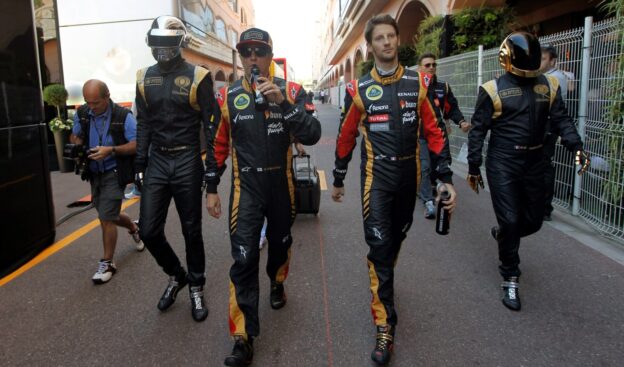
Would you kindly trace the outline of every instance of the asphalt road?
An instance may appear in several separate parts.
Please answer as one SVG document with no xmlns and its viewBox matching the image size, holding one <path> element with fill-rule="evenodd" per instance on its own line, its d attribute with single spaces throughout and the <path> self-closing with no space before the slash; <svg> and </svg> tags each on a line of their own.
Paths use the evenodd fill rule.
<svg viewBox="0 0 624 367">
<path fill-rule="evenodd" d="M 448 237 L 435 234 L 433 222 L 422 217 L 423 204 L 417 203 L 414 223 L 402 248 L 396 270 L 395 293 L 399 322 L 392 366 L 620 366 L 624 364 L 624 267 L 616 262 L 548 225 L 522 242 L 521 253 L 523 276 L 521 280 L 522 312 L 511 312 L 500 304 L 496 246 L 488 231 L 495 222 L 488 193 L 474 195 L 460 177 L 454 176 L 460 201 Z M 204 323 L 192 321 L 186 289 L 168 312 L 160 313 L 155 306 L 168 280 L 147 251 L 137 254 L 127 235 L 120 230 L 116 259 L 118 273 L 106 285 L 94 286 L 90 280 L 101 254 L 101 233 L 99 228 L 90 231 L 28 271 L 0 288 L 0 366 L 220 366 L 231 349 L 227 326 L 228 272 L 232 262 L 225 215 L 217 221 L 204 213 L 203 230 L 206 252 L 206 299 L 211 312 Z M 299 215 L 293 228 L 294 239 L 290 272 L 286 285 L 288 304 L 280 311 L 271 310 L 268 299 L 269 280 L 262 270 L 260 309 L 261 336 L 255 342 L 254 366 L 371 366 L 370 352 L 374 344 L 375 331 L 369 308 L 370 299 L 359 195 L 359 143 L 345 181 L 346 195 L 342 204 L 333 203 L 329 191 L 322 191 L 320 216 Z M 324 134 L 317 146 L 307 148 L 318 168 L 324 171 L 330 188 L 339 111 L 332 106 L 318 106 Z M 64 205 L 89 193 L 88 187 L 72 174 L 53 174 L 57 218 L 68 212 Z M 167 236 L 182 259 L 184 246 L 179 220 L 172 203 L 166 227 Z M 74 217 L 58 227 L 58 241 L 96 219 L 94 209 Z M 226 202 L 230 181 L 228 171 L 220 187 L 221 199 Z M 135 218 L 138 213 L 138 203 L 125 210 Z M 262 262 L 267 258 L 263 249 Z"/>
</svg>

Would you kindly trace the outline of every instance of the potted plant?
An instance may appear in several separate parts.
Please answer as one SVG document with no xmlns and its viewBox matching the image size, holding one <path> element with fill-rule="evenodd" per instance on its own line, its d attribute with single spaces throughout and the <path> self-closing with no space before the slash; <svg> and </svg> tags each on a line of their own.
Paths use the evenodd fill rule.
<svg viewBox="0 0 624 367">
<path fill-rule="evenodd" d="M 49 129 L 53 132 L 59 169 L 62 172 L 66 172 L 70 171 L 70 165 L 63 158 L 63 150 L 67 140 L 68 132 L 73 128 L 73 120 L 62 118 L 61 109 L 65 107 L 68 97 L 68 93 L 64 86 L 59 84 L 52 84 L 44 88 L 43 93 L 43 98 L 45 102 L 52 106 L 56 107 L 58 115 L 49 122 Z"/>
</svg>

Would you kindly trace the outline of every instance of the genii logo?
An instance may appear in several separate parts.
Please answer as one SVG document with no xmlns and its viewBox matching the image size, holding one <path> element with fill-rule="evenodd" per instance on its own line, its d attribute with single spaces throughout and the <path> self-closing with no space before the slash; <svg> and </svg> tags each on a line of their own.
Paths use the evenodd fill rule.
<svg viewBox="0 0 624 367">
<path fill-rule="evenodd" d="M 380 99 L 383 95 L 383 90 L 381 86 L 377 85 L 371 85 L 366 89 L 366 93 L 365 94 L 368 99 L 372 101 L 375 101 Z"/>
<path fill-rule="evenodd" d="M 236 109 L 241 110 L 242 110 L 248 107 L 250 103 L 250 97 L 245 94 L 241 94 L 234 98 L 234 105 Z"/>
</svg>

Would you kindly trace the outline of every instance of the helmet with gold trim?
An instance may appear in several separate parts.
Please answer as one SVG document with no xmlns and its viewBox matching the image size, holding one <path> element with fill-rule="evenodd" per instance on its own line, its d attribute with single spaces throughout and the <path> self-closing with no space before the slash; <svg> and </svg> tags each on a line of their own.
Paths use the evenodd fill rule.
<svg viewBox="0 0 624 367">
<path fill-rule="evenodd" d="M 500 47 L 499 52 L 499 61 L 501 65 L 506 71 L 518 76 L 528 78 L 536 77 L 541 74 L 540 70 L 541 58 L 541 49 L 539 41 L 537 37 L 529 33 L 523 32 L 514 32 L 505 38 Z"/>
<path fill-rule="evenodd" d="M 159 62 L 166 62 L 174 58 L 180 54 L 180 49 L 188 45 L 190 38 L 185 25 L 181 20 L 173 16 L 163 15 L 154 19 L 146 37 L 146 43 L 152 50 L 153 57 Z"/>
</svg>

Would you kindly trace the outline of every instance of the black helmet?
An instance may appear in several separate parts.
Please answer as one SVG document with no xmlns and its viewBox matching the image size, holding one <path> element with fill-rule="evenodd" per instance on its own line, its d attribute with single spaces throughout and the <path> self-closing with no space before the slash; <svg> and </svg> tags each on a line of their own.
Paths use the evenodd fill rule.
<svg viewBox="0 0 624 367">
<path fill-rule="evenodd" d="M 186 47 L 189 43 L 190 37 L 183 22 L 178 18 L 171 16 L 160 16 L 154 19 L 146 37 L 146 43 L 152 50 L 152 54 L 157 61 L 168 61 L 180 54 L 180 48 Z"/>
<path fill-rule="evenodd" d="M 499 52 L 499 61 L 502 67 L 507 71 L 518 76 L 529 78 L 538 76 L 540 74 L 541 54 L 541 50 L 539 40 L 532 34 L 524 32 L 514 32 L 505 38 L 500 47 Z"/>
</svg>

